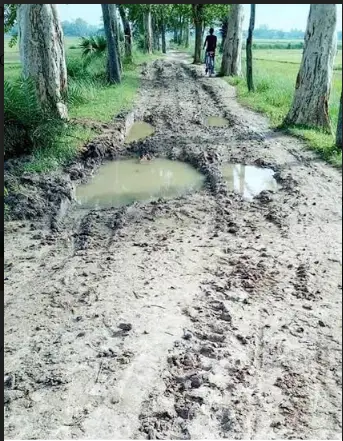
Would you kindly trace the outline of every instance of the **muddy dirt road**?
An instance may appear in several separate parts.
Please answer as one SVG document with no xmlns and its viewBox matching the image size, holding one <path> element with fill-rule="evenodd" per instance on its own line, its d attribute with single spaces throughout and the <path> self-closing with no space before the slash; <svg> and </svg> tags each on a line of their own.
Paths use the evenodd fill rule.
<svg viewBox="0 0 343 441">
<path fill-rule="evenodd" d="M 220 439 L 341 439 L 341 235 L 342 219 L 341 174 L 316 158 L 297 141 L 269 130 L 266 120 L 237 104 L 233 89 L 220 79 L 203 77 L 202 69 L 188 64 L 172 54 L 169 59 L 157 61 L 143 68 L 141 94 L 135 110 L 136 117 L 152 124 L 156 130 L 155 135 L 131 146 L 132 152 L 145 151 L 190 162 L 206 175 L 208 187 L 194 194 L 173 200 L 134 205 L 130 208 L 86 211 L 72 206 L 56 232 L 29 222 L 11 222 L 6 225 L 5 286 L 5 439 Z M 272 167 L 282 188 L 274 194 L 264 193 L 250 202 L 227 190 L 219 168 L 224 161 Z M 225 128 L 208 128 L 204 122 L 207 116 L 226 117 L 230 124 Z"/>
</svg>

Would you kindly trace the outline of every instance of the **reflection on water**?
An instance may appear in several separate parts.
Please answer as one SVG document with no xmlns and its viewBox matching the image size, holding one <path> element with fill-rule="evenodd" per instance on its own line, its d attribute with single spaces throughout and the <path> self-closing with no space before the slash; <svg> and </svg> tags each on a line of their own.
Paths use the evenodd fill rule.
<svg viewBox="0 0 343 441">
<path fill-rule="evenodd" d="M 239 164 L 226 164 L 222 166 L 222 173 L 227 182 L 230 191 L 234 191 L 240 194 L 246 199 L 250 200 L 262 191 L 267 190 L 275 191 L 278 189 L 278 185 L 273 176 L 274 172 L 272 169 L 255 167 L 256 166 L 247 166 Z"/>
<path fill-rule="evenodd" d="M 211 127 L 224 127 L 228 126 L 228 120 L 225 119 L 225 118 L 214 116 L 210 116 L 206 118 L 206 124 Z"/>
<path fill-rule="evenodd" d="M 133 123 L 125 138 L 125 143 L 131 143 L 135 141 L 140 140 L 152 135 L 154 132 L 154 127 L 147 123 L 142 121 L 138 121 L 138 122 Z"/>
<path fill-rule="evenodd" d="M 159 159 L 140 163 L 135 159 L 109 162 L 100 167 L 99 171 L 92 181 L 84 185 L 79 186 L 76 191 L 76 199 L 83 206 L 89 208 L 98 208 L 118 207 L 130 204 L 136 201 L 147 201 L 161 197 L 168 198 L 179 196 L 193 190 L 197 190 L 201 188 L 204 182 L 204 176 L 198 172 L 191 166 L 183 162 Z"/>
</svg>

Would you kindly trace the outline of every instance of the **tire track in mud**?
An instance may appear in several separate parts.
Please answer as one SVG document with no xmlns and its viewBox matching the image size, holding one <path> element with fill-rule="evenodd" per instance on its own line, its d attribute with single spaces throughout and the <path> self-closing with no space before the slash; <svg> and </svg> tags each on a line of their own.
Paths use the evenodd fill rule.
<svg viewBox="0 0 343 441">
<path fill-rule="evenodd" d="M 341 343 L 338 306 L 341 302 L 340 263 L 327 260 L 339 255 L 341 218 L 337 213 L 337 200 L 330 195 L 341 179 L 327 165 L 293 164 L 304 157 L 303 148 L 292 139 L 270 135 L 265 121 L 236 104 L 231 88 L 220 80 L 202 78 L 198 68 L 169 60 L 158 60 L 143 69 L 141 96 L 135 111 L 135 117 L 154 125 L 156 132 L 151 138 L 132 144 L 127 153 L 147 152 L 189 162 L 206 175 L 208 186 L 203 191 L 174 200 L 140 204 L 120 210 L 79 211 L 76 207 L 68 213 L 57 231 L 37 233 L 13 228 L 7 254 L 13 265 L 6 283 L 5 406 L 5 438 L 111 438 L 190 439 L 217 438 L 246 439 L 305 438 L 339 439 L 340 430 Z M 277 173 L 282 189 L 274 195 L 264 194 L 249 203 L 227 190 L 220 172 L 220 163 L 228 161 L 271 166 Z M 229 121 L 229 128 L 209 128 L 204 124 L 207 116 L 225 116 Z"/>
</svg>

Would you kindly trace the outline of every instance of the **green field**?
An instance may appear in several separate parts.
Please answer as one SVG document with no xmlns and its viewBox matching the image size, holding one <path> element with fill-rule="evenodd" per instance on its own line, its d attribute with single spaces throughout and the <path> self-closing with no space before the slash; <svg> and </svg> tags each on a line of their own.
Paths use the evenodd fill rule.
<svg viewBox="0 0 343 441">
<path fill-rule="evenodd" d="M 256 49 L 254 52 L 254 60 L 260 60 L 277 61 L 279 62 L 295 64 L 299 65 L 301 61 L 302 55 L 302 49 L 284 49 L 280 50 L 270 49 Z M 337 51 L 335 59 L 335 70 L 342 70 L 342 49 Z"/>
<path fill-rule="evenodd" d="M 5 64 L 16 64 L 20 63 L 20 59 L 19 50 L 18 44 L 17 44 L 13 47 L 9 47 L 10 38 L 6 37 L 4 39 L 4 60 Z M 78 49 L 74 49 L 73 46 L 77 46 L 79 43 L 80 39 L 75 37 L 65 37 L 65 46 L 67 51 L 70 51 L 69 50 L 81 53 L 82 52 Z"/>
</svg>

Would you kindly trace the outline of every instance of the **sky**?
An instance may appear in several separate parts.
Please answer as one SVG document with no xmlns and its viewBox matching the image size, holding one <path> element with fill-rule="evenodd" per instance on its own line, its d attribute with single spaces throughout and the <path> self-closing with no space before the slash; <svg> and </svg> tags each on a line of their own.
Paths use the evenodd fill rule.
<svg viewBox="0 0 343 441">
<path fill-rule="evenodd" d="M 270 28 L 288 31 L 294 28 L 305 30 L 310 4 L 256 4 L 256 18 L 255 27 L 257 28 L 262 25 L 266 25 Z M 100 4 L 58 4 L 61 21 L 66 20 L 71 21 L 77 18 L 81 18 L 91 24 L 99 25 L 102 13 Z M 250 4 L 244 4 L 245 12 L 244 29 L 247 29 L 250 15 Z M 342 4 L 338 5 L 338 20 L 337 29 L 342 31 Z"/>
</svg>

